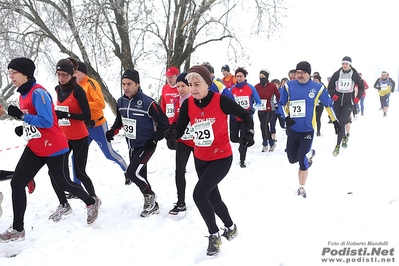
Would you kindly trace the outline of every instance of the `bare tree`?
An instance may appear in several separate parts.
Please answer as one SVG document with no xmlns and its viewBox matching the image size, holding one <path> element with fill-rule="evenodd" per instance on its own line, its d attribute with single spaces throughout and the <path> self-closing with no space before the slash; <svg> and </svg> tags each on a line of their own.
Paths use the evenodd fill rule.
<svg viewBox="0 0 399 266">
<path fill-rule="evenodd" d="M 112 110 L 116 110 L 116 102 L 111 92 L 115 90 L 112 86 L 109 90 L 106 80 L 118 80 L 122 71 L 128 68 L 133 68 L 139 63 L 164 64 L 166 68 L 171 65 L 188 69 L 191 63 L 191 55 L 200 47 L 211 43 L 229 39 L 230 46 L 237 55 L 241 52 L 240 39 L 234 31 L 238 20 L 233 18 L 242 12 L 252 12 L 254 21 L 252 30 L 255 35 L 264 32 L 271 33 L 279 28 L 284 9 L 283 0 L 257 0 L 253 1 L 231 0 L 97 0 L 90 1 L 80 0 L 0 0 L 0 15 L 3 19 L 0 23 L 0 42 L 7 44 L 0 47 L 0 53 L 7 54 L 7 60 L 17 54 L 33 58 L 52 67 L 58 59 L 54 58 L 54 51 L 83 60 L 88 65 L 88 74 L 100 83 L 106 101 Z M 115 70 L 115 57 L 121 65 L 120 69 Z"/>
</svg>

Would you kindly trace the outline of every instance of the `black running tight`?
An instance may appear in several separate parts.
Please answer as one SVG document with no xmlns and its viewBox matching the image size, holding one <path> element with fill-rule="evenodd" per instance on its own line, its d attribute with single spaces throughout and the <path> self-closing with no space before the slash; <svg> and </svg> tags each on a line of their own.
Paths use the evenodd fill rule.
<svg viewBox="0 0 399 266">
<path fill-rule="evenodd" d="M 217 226 L 215 214 L 220 218 L 226 227 L 232 226 L 233 222 L 231 218 L 227 207 L 222 200 L 218 187 L 219 182 L 227 175 L 231 166 L 233 157 L 231 156 L 226 158 L 213 161 L 205 161 L 195 158 L 195 166 L 197 173 L 199 179 L 194 189 L 193 196 L 195 203 L 199 210 L 208 228 L 209 233 L 213 234 L 219 231 L 219 227 Z"/>
<path fill-rule="evenodd" d="M 71 181 L 69 174 L 68 161 L 68 152 L 57 156 L 49 157 L 40 157 L 34 154 L 29 147 L 26 146 L 16 167 L 14 175 L 11 181 L 13 210 L 14 215 L 13 224 L 13 228 L 18 231 L 22 231 L 24 228 L 24 216 L 26 209 L 27 201 L 25 188 L 29 181 L 33 179 L 38 172 L 44 165 L 48 166 L 51 181 L 56 185 L 56 187 L 63 191 L 67 191 L 78 197 L 88 205 L 94 204 L 95 200 L 78 185 Z"/>
</svg>

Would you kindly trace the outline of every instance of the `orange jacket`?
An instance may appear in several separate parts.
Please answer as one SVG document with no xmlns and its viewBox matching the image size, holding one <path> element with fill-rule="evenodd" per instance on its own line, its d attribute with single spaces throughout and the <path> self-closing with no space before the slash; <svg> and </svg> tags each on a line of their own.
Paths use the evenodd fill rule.
<svg viewBox="0 0 399 266">
<path fill-rule="evenodd" d="M 95 126 L 97 126 L 101 125 L 106 122 L 106 120 L 104 116 L 103 110 L 105 107 L 105 103 L 101 89 L 101 87 L 97 81 L 87 76 L 85 76 L 85 78 L 78 84 L 85 90 L 90 109 L 91 113 L 91 119 L 95 121 Z"/>
<path fill-rule="evenodd" d="M 237 84 L 236 83 L 236 79 L 234 75 L 230 74 L 229 76 L 225 77 L 224 76 L 222 80 L 224 84 L 229 90 L 233 85 Z"/>
</svg>

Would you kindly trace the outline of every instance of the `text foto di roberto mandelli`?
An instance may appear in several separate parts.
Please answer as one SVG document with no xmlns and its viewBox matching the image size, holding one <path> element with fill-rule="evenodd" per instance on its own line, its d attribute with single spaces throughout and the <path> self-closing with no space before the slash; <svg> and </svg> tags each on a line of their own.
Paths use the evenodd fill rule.
<svg viewBox="0 0 399 266">
<path fill-rule="evenodd" d="M 334 241 L 328 241 L 328 246 L 388 246 L 388 241 L 366 241 L 368 242 L 363 241 L 359 242 L 353 241 L 340 241 L 342 242 Z"/>
</svg>

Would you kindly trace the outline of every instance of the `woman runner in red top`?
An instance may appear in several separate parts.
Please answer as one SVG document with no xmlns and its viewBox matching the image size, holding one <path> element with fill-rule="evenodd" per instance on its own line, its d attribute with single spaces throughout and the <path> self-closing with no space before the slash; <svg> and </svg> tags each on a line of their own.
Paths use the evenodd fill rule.
<svg viewBox="0 0 399 266">
<path fill-rule="evenodd" d="M 186 211 L 185 196 L 186 181 L 185 177 L 186 167 L 187 163 L 194 146 L 193 137 L 191 130 L 191 124 L 189 123 L 186 129 L 184 134 L 181 138 L 176 141 L 176 156 L 175 160 L 176 162 L 175 179 L 177 191 L 177 195 L 178 199 L 173 209 L 169 210 L 169 214 L 174 215 L 178 215 L 178 214 Z M 175 128 L 178 117 L 182 103 L 191 96 L 190 91 L 186 77 L 187 73 L 183 71 L 177 78 L 177 90 L 179 94 L 174 100 L 174 110 L 175 110 L 173 123 L 170 127 Z"/>
<path fill-rule="evenodd" d="M 68 144 L 65 136 L 58 125 L 53 103 L 51 96 L 41 85 L 37 84 L 34 75 L 35 65 L 33 61 L 27 58 L 15 58 L 8 64 L 9 75 L 14 85 L 19 88 L 16 90 L 21 94 L 19 100 L 19 108 L 13 105 L 8 106 L 8 114 L 18 120 L 22 121 L 23 125 L 15 128 L 15 133 L 27 140 L 27 144 L 16 167 L 11 183 L 12 193 L 13 212 L 14 216 L 12 225 L 2 234 L 0 234 L 0 242 L 21 241 L 25 239 L 24 221 L 24 216 L 27 205 L 27 201 L 25 187 L 34 177 L 44 165 L 48 166 L 50 179 L 63 191 L 68 191 L 79 197 L 87 205 L 87 223 L 91 224 L 97 219 L 99 206 L 99 199 L 91 196 L 79 186 L 72 182 L 69 175 L 68 160 Z"/>
<path fill-rule="evenodd" d="M 67 138 L 69 147 L 72 154 L 72 169 L 77 177 L 83 184 L 90 196 L 96 197 L 96 195 L 93 184 L 86 172 L 86 168 L 88 152 L 88 137 L 89 133 L 84 121 L 90 120 L 90 110 L 86 94 L 82 87 L 78 84 L 74 73 L 78 67 L 78 61 L 72 57 L 65 59 L 61 59 L 57 64 L 56 69 L 56 73 L 59 83 L 55 88 L 57 96 L 57 105 L 55 108 L 59 126 Z M 56 210 L 49 218 L 54 221 L 59 221 L 63 216 L 72 213 L 71 207 L 67 201 L 67 198 L 64 192 L 58 188 L 54 182 L 51 182 L 60 202 L 60 204 Z"/>
<path fill-rule="evenodd" d="M 193 196 L 195 203 L 199 210 L 208 228 L 210 234 L 207 252 L 207 256 L 216 256 L 220 251 L 221 239 L 219 233 L 219 228 L 216 223 L 215 213 L 221 219 L 224 224 L 225 228 L 222 236 L 229 240 L 233 239 L 237 234 L 237 228 L 231 218 L 227 207 L 221 198 L 218 185 L 228 173 L 232 163 L 232 150 L 229 139 L 228 128 L 228 114 L 232 114 L 240 118 L 244 121 L 246 132 L 239 142 L 247 147 L 254 145 L 253 134 L 253 120 L 251 114 L 241 107 L 231 99 L 208 89 L 212 84 L 209 71 L 203 66 L 196 65 L 190 68 L 186 77 L 189 84 L 191 95 L 180 107 L 178 120 L 175 128 L 169 128 L 165 133 L 165 138 L 171 140 L 176 140 L 183 136 L 189 122 L 192 128 L 191 130 L 194 137 L 194 158 L 196 171 L 199 179 L 194 189 Z"/>
</svg>

